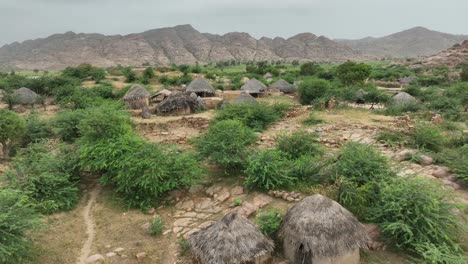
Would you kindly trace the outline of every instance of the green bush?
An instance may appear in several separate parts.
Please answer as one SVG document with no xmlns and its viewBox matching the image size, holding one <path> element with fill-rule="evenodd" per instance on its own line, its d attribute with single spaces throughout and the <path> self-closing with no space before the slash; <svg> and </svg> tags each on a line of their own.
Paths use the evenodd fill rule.
<svg viewBox="0 0 468 264">
<path fill-rule="evenodd" d="M 79 123 L 85 118 L 86 114 L 85 110 L 78 109 L 76 110 L 66 110 L 58 112 L 54 118 L 52 122 L 54 131 L 62 140 L 66 142 L 71 143 L 81 136 L 80 132 L 78 128 Z"/>
<path fill-rule="evenodd" d="M 2 188 L 0 192 L 0 263 L 25 263 L 31 261 L 31 245 L 30 241 L 26 236 L 28 231 L 39 225 L 39 218 L 26 197 L 18 191 Z"/>
<path fill-rule="evenodd" d="M 13 144 L 17 142 L 25 132 L 25 123 L 22 117 L 10 110 L 0 109 L 0 142 L 2 145 L 2 150 L 4 158 L 6 158 L 9 156 L 9 152 Z"/>
<path fill-rule="evenodd" d="M 371 72 L 371 67 L 363 63 L 357 63 L 349 61 L 338 66 L 336 70 L 336 75 L 339 80 L 345 85 L 351 85 L 355 84 L 362 83 L 370 76 Z"/>
<path fill-rule="evenodd" d="M 238 120 L 248 127 L 256 131 L 261 131 L 273 123 L 277 121 L 284 115 L 286 111 L 289 107 L 288 105 L 280 104 L 273 105 L 273 106 L 265 104 L 231 104 L 226 106 L 222 109 L 218 110 L 215 117 L 214 122 L 218 122 L 222 120 Z"/>
<path fill-rule="evenodd" d="M 442 159 L 444 163 L 452 169 L 456 177 L 460 180 L 466 185 L 468 185 L 468 143 L 464 144 L 466 145 L 453 149 L 448 149 L 441 153 Z"/>
<path fill-rule="evenodd" d="M 444 261 L 438 262 L 433 259 L 434 255 L 428 252 L 436 247 L 448 252 L 452 255 L 457 255 L 461 254 L 461 250 L 457 243 L 458 238 L 462 234 L 461 227 L 456 215 L 452 212 L 456 207 L 448 201 L 450 201 L 448 194 L 436 183 L 431 180 L 417 177 L 411 177 L 407 178 L 400 178 L 381 185 L 381 191 L 375 206 L 371 211 L 371 220 L 379 224 L 383 236 L 393 242 L 397 247 L 414 252 L 424 258 L 429 263 L 449 263 Z"/>
<path fill-rule="evenodd" d="M 276 149 L 263 149 L 254 153 L 248 157 L 246 168 L 244 171 L 247 176 L 245 180 L 246 186 L 253 188 L 255 187 L 260 189 L 267 190 L 275 189 L 275 188 L 291 186 L 296 180 L 288 175 L 290 170 L 291 163 L 286 153 Z"/>
<path fill-rule="evenodd" d="M 60 151 L 52 152 L 53 148 L 48 142 L 39 142 L 41 143 L 32 144 L 27 148 L 20 151 L 19 155 L 14 159 L 10 168 L 5 174 L 9 188 L 21 190 L 31 200 L 38 211 L 47 214 L 59 211 L 72 209 L 78 201 L 78 195 L 79 191 L 77 186 L 76 169 L 73 164 L 78 162 L 75 160 L 70 160 L 73 156 L 66 151 L 73 151 L 64 147 Z"/>
<path fill-rule="evenodd" d="M 296 159 L 303 155 L 316 156 L 321 155 L 323 152 L 318 144 L 318 135 L 314 133 L 308 133 L 304 131 L 296 131 L 290 134 L 286 134 L 282 135 L 277 138 L 277 145 L 278 149 L 289 155 L 292 159 Z"/>
<path fill-rule="evenodd" d="M 181 239 L 177 239 L 176 243 L 178 246 L 180 255 L 183 256 L 187 255 L 190 251 L 190 243 L 184 238 L 179 238 Z"/>
<path fill-rule="evenodd" d="M 322 97 L 328 93 L 331 88 L 329 82 L 325 80 L 312 77 L 307 77 L 309 78 L 305 78 L 303 82 L 299 85 L 298 90 L 299 99 L 301 103 L 301 104 L 306 105 L 310 104 L 315 100 Z"/>
<path fill-rule="evenodd" d="M 125 77 L 125 82 L 127 83 L 131 83 L 136 81 L 137 77 L 135 71 L 130 67 L 125 67 L 127 68 L 123 68 L 122 72 Z"/>
<path fill-rule="evenodd" d="M 439 128 L 435 126 L 431 125 L 421 124 L 417 124 L 411 132 L 410 136 L 410 140 L 412 145 L 418 148 L 424 149 L 437 152 L 442 150 L 446 141 Z"/>
<path fill-rule="evenodd" d="M 397 130 L 382 130 L 380 131 L 379 131 L 376 137 L 377 140 L 385 142 L 391 146 L 395 146 L 404 145 L 407 143 L 407 138 L 405 134 L 401 131 Z"/>
<path fill-rule="evenodd" d="M 282 219 L 282 214 L 276 209 L 269 209 L 271 210 L 260 211 L 256 216 L 255 221 L 257 225 L 258 225 L 261 232 L 266 235 L 272 237 L 274 237 L 280 227 Z"/>
<path fill-rule="evenodd" d="M 468 63 L 464 62 L 466 63 L 462 66 L 462 70 L 460 74 L 460 79 L 464 82 L 468 82 Z"/>
<path fill-rule="evenodd" d="M 300 67 L 300 72 L 299 70 L 300 75 L 307 76 L 317 75 L 318 74 L 324 71 L 324 69 L 318 64 L 314 62 L 309 62 L 302 64 Z"/>
<path fill-rule="evenodd" d="M 291 177 L 303 182 L 313 184 L 317 184 L 321 183 L 327 179 L 322 173 L 322 169 L 327 165 L 328 160 L 324 160 L 320 157 L 316 157 L 305 155 L 293 161 L 291 168 L 288 174 Z"/>
<path fill-rule="evenodd" d="M 151 235 L 160 235 L 162 232 L 164 227 L 164 223 L 161 217 L 159 216 L 155 216 L 153 220 L 150 223 L 149 231 Z"/>
<path fill-rule="evenodd" d="M 397 116 L 402 115 L 408 112 L 416 112 L 420 110 L 422 108 L 420 103 L 418 102 L 407 102 L 409 103 L 399 104 L 391 104 L 393 103 L 388 104 L 383 112 L 387 115 Z"/>
<path fill-rule="evenodd" d="M 238 120 L 223 120 L 211 125 L 206 133 L 199 138 L 196 143 L 197 148 L 202 155 L 209 158 L 212 161 L 226 167 L 237 168 L 242 167 L 245 161 L 247 154 L 247 147 L 256 141 L 256 137 L 253 131 Z"/>
<path fill-rule="evenodd" d="M 149 208 L 154 201 L 167 191 L 181 187 L 190 186 L 196 182 L 201 176 L 201 169 L 199 163 L 192 153 L 182 153 L 180 149 L 170 146 L 163 146 L 146 142 L 135 136 L 131 135 L 122 136 L 90 142 L 80 146 L 80 152 L 81 164 L 83 168 L 88 169 L 96 173 L 104 173 L 100 180 L 102 184 L 115 186 L 117 192 L 121 194 L 129 207 Z"/>
<path fill-rule="evenodd" d="M 37 114 L 33 113 L 26 118 L 26 127 L 24 135 L 22 139 L 22 146 L 26 146 L 31 143 L 36 143 L 44 139 L 49 138 L 52 134 L 52 130 L 50 125 L 48 121 L 40 119 Z"/>
<path fill-rule="evenodd" d="M 307 117 L 302 120 L 301 123 L 306 126 L 311 126 L 322 123 L 325 121 L 322 119 L 317 117 L 315 112 L 310 112 L 307 116 Z"/>
</svg>

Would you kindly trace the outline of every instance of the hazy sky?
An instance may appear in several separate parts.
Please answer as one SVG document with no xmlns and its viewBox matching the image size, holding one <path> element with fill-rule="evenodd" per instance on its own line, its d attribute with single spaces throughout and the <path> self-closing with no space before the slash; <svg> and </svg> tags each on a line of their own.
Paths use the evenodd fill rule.
<svg viewBox="0 0 468 264">
<path fill-rule="evenodd" d="M 191 24 L 200 31 L 219 34 L 234 31 L 248 32 L 256 37 L 266 36 L 271 37 L 277 36 L 288 37 L 301 32 L 308 32 L 333 38 L 360 38 L 368 36 L 381 36 L 417 26 L 422 26 L 435 30 L 457 34 L 468 34 L 468 0 L 287 0 L 283 1 L 263 0 L 121 0 L 0 0 L 0 45 L 17 41 L 22 41 L 69 31 L 89 33 L 118 34 L 136 33 L 151 29 L 182 24 Z"/>
</svg>

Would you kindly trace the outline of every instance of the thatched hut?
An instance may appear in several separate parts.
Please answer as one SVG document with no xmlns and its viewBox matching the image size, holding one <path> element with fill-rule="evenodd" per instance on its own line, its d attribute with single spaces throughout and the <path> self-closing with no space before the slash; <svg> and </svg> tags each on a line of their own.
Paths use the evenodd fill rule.
<svg viewBox="0 0 468 264">
<path fill-rule="evenodd" d="M 190 94 L 182 92 L 172 92 L 170 95 L 156 106 L 156 110 L 159 114 L 168 115 L 184 115 L 189 114 L 195 112 L 198 107 L 199 107 L 199 103 L 196 98 L 191 97 Z"/>
<path fill-rule="evenodd" d="M 270 255 L 274 248 L 273 242 L 262 234 L 254 224 L 244 217 L 236 213 L 229 213 L 219 221 L 203 229 L 192 234 L 188 239 L 192 252 L 194 263 L 209 264 L 257 264 L 264 263 L 269 259 Z"/>
<path fill-rule="evenodd" d="M 264 92 L 267 88 L 267 86 L 261 82 L 254 78 L 252 79 L 251 79 L 242 86 L 241 89 L 242 90 L 247 92 L 254 97 L 256 97 L 260 94 Z"/>
<path fill-rule="evenodd" d="M 232 102 L 232 104 L 256 104 L 258 103 L 256 99 L 248 93 L 246 92 L 242 92 L 240 95 L 235 98 Z"/>
<path fill-rule="evenodd" d="M 365 102 L 366 96 L 368 93 L 368 92 L 362 89 L 359 89 L 359 90 L 355 92 L 354 97 L 355 102 L 359 104 L 364 104 Z"/>
<path fill-rule="evenodd" d="M 203 78 L 196 78 L 186 87 L 186 92 L 195 93 L 199 96 L 202 97 L 210 97 L 215 96 L 215 91 L 209 82 Z"/>
<path fill-rule="evenodd" d="M 170 90 L 164 89 L 155 94 L 156 95 L 151 96 L 151 100 L 153 103 L 157 103 L 161 102 L 166 98 L 172 93 Z"/>
<path fill-rule="evenodd" d="M 269 79 L 273 78 L 273 74 L 269 72 L 265 73 L 267 74 L 264 74 L 263 78 L 268 79 Z"/>
<path fill-rule="evenodd" d="M 398 92 L 398 93 L 394 95 L 391 99 L 391 103 L 395 105 L 404 105 L 413 103 L 417 102 L 417 99 L 409 94 L 405 92 Z"/>
<path fill-rule="evenodd" d="M 15 99 L 16 103 L 23 105 L 33 105 L 37 103 L 39 99 L 39 95 L 33 91 L 28 88 L 23 87 L 18 89 L 13 92 L 13 95 Z"/>
<path fill-rule="evenodd" d="M 284 93 L 293 93 L 297 90 L 296 89 L 295 85 L 291 84 L 288 82 L 282 79 L 281 79 L 271 84 L 269 88 L 272 89 L 276 89 Z"/>
<path fill-rule="evenodd" d="M 149 100 L 150 94 L 145 88 L 140 85 L 136 84 L 134 84 L 127 92 L 123 98 L 123 100 L 127 103 L 128 107 L 135 110 L 139 109 L 143 109 L 149 105 Z"/>
<path fill-rule="evenodd" d="M 323 264 L 327 263 L 342 264 L 356 264 L 360 262 L 359 249 L 367 247 L 368 238 L 363 225 L 347 210 L 336 202 L 322 195 L 314 195 L 306 198 L 289 209 L 283 220 L 279 234 L 283 242 L 284 255 L 293 263 L 310 264 Z"/>
</svg>

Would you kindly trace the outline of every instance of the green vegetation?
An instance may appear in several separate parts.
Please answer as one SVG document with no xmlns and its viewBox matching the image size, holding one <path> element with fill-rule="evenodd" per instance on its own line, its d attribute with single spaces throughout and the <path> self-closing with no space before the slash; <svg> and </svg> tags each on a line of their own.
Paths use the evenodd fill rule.
<svg viewBox="0 0 468 264">
<path fill-rule="evenodd" d="M 279 210 L 272 208 L 272 209 L 261 211 L 257 213 L 255 220 L 256 223 L 259 227 L 261 232 L 266 235 L 271 237 L 275 237 L 276 234 L 280 227 L 282 219 L 282 215 Z"/>
<path fill-rule="evenodd" d="M 362 83 L 370 76 L 371 72 L 371 67 L 364 63 L 357 63 L 349 61 L 338 66 L 336 70 L 336 75 L 339 80 L 345 85 L 352 85 Z"/>
<path fill-rule="evenodd" d="M 307 116 L 307 117 L 302 120 L 302 124 L 306 126 L 311 126 L 325 122 L 324 121 L 324 120 L 317 117 L 315 112 L 310 112 Z"/>
<path fill-rule="evenodd" d="M 318 64 L 314 62 L 307 62 L 309 63 L 305 63 L 300 66 L 300 75 L 306 76 L 310 76 L 317 75 L 325 70 Z"/>
<path fill-rule="evenodd" d="M 428 125 L 420 123 L 414 126 L 416 127 L 411 131 L 410 136 L 410 140 L 411 144 L 418 148 L 424 149 L 436 152 L 441 151 L 446 141 L 439 128 L 432 125 Z"/>
<path fill-rule="evenodd" d="M 308 133 L 304 131 L 297 131 L 289 134 L 282 135 L 277 138 L 277 145 L 278 149 L 289 155 L 290 158 L 295 159 L 305 155 L 312 156 L 317 156 L 323 154 L 322 150 L 318 144 L 318 135 L 314 133 Z"/>
<path fill-rule="evenodd" d="M 24 135 L 22 138 L 22 146 L 26 146 L 31 143 L 36 143 L 40 141 L 48 138 L 52 136 L 52 130 L 50 125 L 48 121 L 40 119 L 36 113 L 31 113 L 26 119 L 26 125 Z"/>
<path fill-rule="evenodd" d="M 2 146 L 3 157 L 8 159 L 10 150 L 13 144 L 14 144 L 20 139 L 23 134 L 25 130 L 25 123 L 23 119 L 19 115 L 14 112 L 7 110 L 0 109 L 0 142 Z"/>
<path fill-rule="evenodd" d="M 301 104 L 305 105 L 310 104 L 315 100 L 322 97 L 327 94 L 331 87 L 329 82 L 325 80 L 314 78 L 316 77 L 307 77 L 309 78 L 305 78 L 303 82 L 299 85 L 298 89 L 298 93 Z"/>
<path fill-rule="evenodd" d="M 248 146 L 256 141 L 256 137 L 253 131 L 238 120 L 223 120 L 215 123 L 210 126 L 206 134 L 202 135 L 196 142 L 197 148 L 202 155 L 209 158 L 209 160 L 228 168 L 239 168 L 243 166 L 248 152 L 247 150 Z"/>
<path fill-rule="evenodd" d="M 156 236 L 161 234 L 163 230 L 164 226 L 164 223 L 160 216 L 155 216 L 150 223 L 149 232 L 152 235 Z"/>
<path fill-rule="evenodd" d="M 460 77 L 461 81 L 466 82 L 468 82 L 468 63 L 465 63 L 462 68 L 462 70 L 460 74 Z"/>
<path fill-rule="evenodd" d="M 82 64 L 76 67 L 68 67 L 61 72 L 64 76 L 81 79 L 90 78 L 95 81 L 98 82 L 104 79 L 106 74 L 105 70 L 101 68 L 95 67 L 89 64 Z"/>
</svg>

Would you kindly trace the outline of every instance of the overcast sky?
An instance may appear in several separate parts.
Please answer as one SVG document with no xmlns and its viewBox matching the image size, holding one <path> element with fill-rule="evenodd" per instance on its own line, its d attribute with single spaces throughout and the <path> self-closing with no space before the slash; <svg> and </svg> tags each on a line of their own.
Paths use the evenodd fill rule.
<svg viewBox="0 0 468 264">
<path fill-rule="evenodd" d="M 368 36 L 383 36 L 416 26 L 423 26 L 434 30 L 457 34 L 468 34 L 468 0 L 287 0 L 283 1 L 263 0 L 0 0 L 0 46 L 7 43 L 48 36 L 55 33 L 63 33 L 67 31 L 83 33 L 124 34 L 141 32 L 146 30 L 183 24 L 191 24 L 199 31 L 220 34 L 233 31 L 247 32 L 256 37 L 266 36 L 271 37 L 289 37 L 301 32 L 308 32 L 333 38 L 360 38 Z"/>
</svg>

